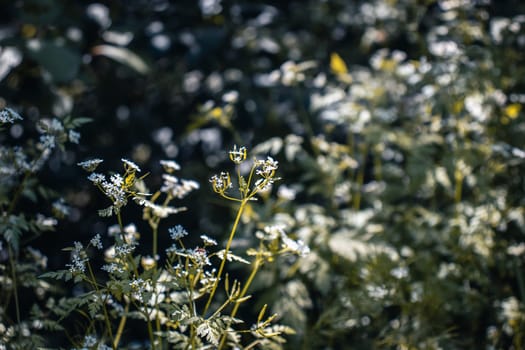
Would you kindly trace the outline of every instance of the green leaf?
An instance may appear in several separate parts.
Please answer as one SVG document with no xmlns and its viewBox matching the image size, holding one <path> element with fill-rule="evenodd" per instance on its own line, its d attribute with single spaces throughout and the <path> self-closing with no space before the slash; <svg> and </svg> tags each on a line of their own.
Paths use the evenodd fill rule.
<svg viewBox="0 0 525 350">
<path fill-rule="evenodd" d="M 62 45 L 59 45 L 51 42 L 41 41 L 34 39 L 34 41 L 30 41 L 27 48 L 28 50 L 28 56 L 35 60 L 42 68 L 50 74 L 52 80 L 60 83 L 67 82 L 76 77 L 80 66 L 81 60 L 80 54 Z"/>
</svg>

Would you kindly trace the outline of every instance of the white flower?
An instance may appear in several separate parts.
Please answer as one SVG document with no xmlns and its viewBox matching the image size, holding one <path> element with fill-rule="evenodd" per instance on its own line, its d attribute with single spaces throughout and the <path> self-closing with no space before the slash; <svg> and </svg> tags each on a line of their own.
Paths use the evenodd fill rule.
<svg viewBox="0 0 525 350">
<path fill-rule="evenodd" d="M 91 244 L 98 249 L 103 249 L 103 246 L 101 242 L 101 238 L 100 234 L 96 234 L 90 241 Z"/>
<path fill-rule="evenodd" d="M 55 147 L 56 143 L 56 139 L 54 135 L 41 135 L 40 138 L 40 146 L 44 149 L 52 149 Z"/>
<path fill-rule="evenodd" d="M 229 151 L 229 156 L 232 161 L 237 164 L 239 164 L 246 160 L 247 156 L 247 152 L 246 147 L 242 146 L 238 150 L 236 145 L 235 144 L 233 150 Z"/>
<path fill-rule="evenodd" d="M 129 170 L 136 171 L 140 172 L 141 171 L 138 165 L 137 165 L 133 162 L 129 160 L 122 158 L 121 160 L 124 164 L 124 166 L 127 172 Z"/>
<path fill-rule="evenodd" d="M 181 225 L 177 225 L 173 227 L 168 229 L 168 231 L 170 234 L 171 239 L 176 240 L 178 240 L 187 235 L 188 235 L 188 233 Z"/>
<path fill-rule="evenodd" d="M 98 159 L 94 159 L 81 162 L 80 162 L 76 164 L 81 167 L 85 170 L 91 172 L 95 170 L 98 166 L 99 164 L 103 162 L 103 161 L 104 160 L 96 158 Z"/>
<path fill-rule="evenodd" d="M 17 113 L 11 109 L 9 108 L 4 108 L 4 109 L 0 111 L 0 122 L 3 123 L 14 123 L 15 120 L 22 120 L 23 118 Z"/>
<path fill-rule="evenodd" d="M 229 173 L 225 172 L 221 172 L 220 176 L 214 175 L 211 177 L 210 181 L 212 184 L 213 190 L 217 193 L 224 193 L 227 189 L 232 187 L 232 185 Z"/>
<path fill-rule="evenodd" d="M 153 216 L 155 216 L 161 218 L 165 218 L 170 215 L 178 213 L 182 211 L 186 210 L 186 208 L 182 207 L 177 208 L 169 206 L 164 206 L 155 204 L 150 201 L 143 198 L 138 197 L 134 197 L 134 199 L 138 204 L 143 206 L 146 208 L 151 209 Z"/>
<path fill-rule="evenodd" d="M 519 256 L 523 254 L 525 251 L 525 243 L 519 243 L 521 244 L 512 245 L 507 248 L 507 254 L 515 256 Z"/>
<path fill-rule="evenodd" d="M 180 179 L 176 177 L 168 174 L 164 174 L 162 175 L 164 181 L 160 191 L 166 193 L 177 199 L 181 199 L 187 196 L 190 192 L 199 188 L 199 184 L 192 180 L 187 180 L 183 179 L 179 180 Z"/>
<path fill-rule="evenodd" d="M 103 265 L 101 268 L 102 270 L 107 272 L 110 273 L 117 273 L 115 272 L 121 273 L 125 271 L 120 266 L 115 263 L 111 263 L 109 264 Z"/>
<path fill-rule="evenodd" d="M 69 271 L 73 274 L 76 274 L 85 272 L 85 263 L 89 260 L 86 258 L 82 258 L 81 256 L 83 253 L 83 247 L 82 243 L 78 242 L 74 242 L 74 249 L 72 252 L 72 257 L 71 255 L 72 263 L 70 264 L 66 264 L 67 267 L 69 267 Z"/>
<path fill-rule="evenodd" d="M 205 235 L 201 235 L 200 237 L 203 241 L 206 247 L 206 245 L 216 246 L 217 245 L 217 241 Z"/>
<path fill-rule="evenodd" d="M 263 160 L 256 160 L 256 165 L 260 168 L 256 170 L 256 174 L 266 178 L 273 176 L 278 167 L 278 162 L 273 159 L 273 158 L 268 156 L 266 160 L 262 161 Z"/>
<path fill-rule="evenodd" d="M 72 143 L 79 144 L 80 137 L 80 133 L 77 132 L 73 130 L 69 130 L 68 137 L 70 142 Z"/>
<path fill-rule="evenodd" d="M 161 160 L 160 163 L 163 167 L 166 172 L 168 173 L 172 173 L 181 169 L 179 164 L 176 162 L 172 160 Z"/>
</svg>

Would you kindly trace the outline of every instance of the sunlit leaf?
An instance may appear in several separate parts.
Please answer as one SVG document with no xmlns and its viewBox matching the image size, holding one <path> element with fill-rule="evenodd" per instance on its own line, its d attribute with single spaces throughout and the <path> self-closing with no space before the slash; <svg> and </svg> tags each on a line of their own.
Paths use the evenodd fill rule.
<svg viewBox="0 0 525 350">
<path fill-rule="evenodd" d="M 145 74 L 149 72 L 150 69 L 144 60 L 136 54 L 126 48 L 108 45 L 99 45 L 92 48 L 92 55 L 100 55 L 105 56 L 114 60 L 131 68 L 141 74 Z"/>
<path fill-rule="evenodd" d="M 514 119 L 518 116 L 521 110 L 521 104 L 515 103 L 507 106 L 504 110 L 505 113 L 509 118 Z"/>
<path fill-rule="evenodd" d="M 330 59 L 330 68 L 333 73 L 338 74 L 346 74 L 348 73 L 348 69 L 346 64 L 342 58 L 341 59 L 340 55 L 335 52 L 331 54 Z"/>
</svg>

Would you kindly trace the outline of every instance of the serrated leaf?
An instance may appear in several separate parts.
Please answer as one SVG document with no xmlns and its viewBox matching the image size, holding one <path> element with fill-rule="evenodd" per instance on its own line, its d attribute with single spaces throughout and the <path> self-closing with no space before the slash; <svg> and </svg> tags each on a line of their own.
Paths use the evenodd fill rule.
<svg viewBox="0 0 525 350">
<path fill-rule="evenodd" d="M 197 330 L 197 335 L 201 337 L 201 338 L 205 338 L 206 340 L 214 345 L 218 345 L 219 343 L 221 332 L 216 328 L 211 326 L 213 324 L 205 321 L 197 327 L 196 332 Z"/>
<path fill-rule="evenodd" d="M 230 261 L 235 261 L 240 262 L 246 264 L 251 264 L 250 262 L 243 258 L 234 254 L 230 252 L 227 255 L 227 260 Z M 225 255 L 225 251 L 224 249 L 216 253 L 218 257 L 222 260 L 223 260 Z"/>
<path fill-rule="evenodd" d="M 98 215 L 102 217 L 108 217 L 112 216 L 113 212 L 113 206 L 111 206 L 109 207 L 104 209 L 98 210 Z"/>
</svg>

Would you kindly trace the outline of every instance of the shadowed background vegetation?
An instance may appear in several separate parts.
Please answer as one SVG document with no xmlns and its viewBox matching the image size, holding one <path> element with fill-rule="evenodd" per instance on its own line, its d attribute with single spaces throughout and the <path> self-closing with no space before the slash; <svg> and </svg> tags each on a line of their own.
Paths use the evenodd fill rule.
<svg viewBox="0 0 525 350">
<path fill-rule="evenodd" d="M 209 178 L 229 163 L 227 151 L 235 144 L 279 161 L 279 182 L 244 214 L 233 250 L 254 244 L 254 232 L 268 224 L 281 224 L 309 245 L 311 254 L 263 269 L 253 284 L 253 309 L 241 311 L 254 316 L 265 302 L 297 333 L 287 337 L 287 349 L 519 349 L 525 346 L 524 214 L 525 126 L 522 105 L 525 101 L 525 6 L 521 1 L 451 0 L 199 1 L 85 1 L 21 0 L 0 2 L 0 106 L 15 109 L 25 120 L 2 131 L 2 145 L 22 144 L 36 135 L 33 124 L 41 118 L 91 118 L 90 122 L 74 129 L 81 133 L 80 142 L 53 154 L 38 176 L 39 182 L 62 196 L 71 208 L 53 231 L 34 237 L 24 233 L 23 246 L 41 251 L 47 258 L 47 269 L 62 269 L 70 257 L 59 249 L 106 231 L 114 222 L 97 216 L 97 210 L 107 206 L 106 199 L 96 192 L 76 163 L 93 157 L 105 159 L 107 168 L 119 169 L 123 156 L 139 164 L 153 188 L 161 184 L 159 159 L 174 159 L 182 166 L 181 177 L 197 180 L 202 187 L 182 203 L 188 210 L 168 219 L 161 228 L 160 245 L 168 244 L 167 228 L 176 224 L 225 242 L 235 213 L 229 205 L 210 195 Z M 38 190 L 35 184 L 35 195 L 24 198 L 16 208 L 27 213 L 54 214 L 46 200 L 56 194 Z M 30 283 L 20 291 L 24 315 L 34 303 L 44 304 L 49 292 L 37 294 Z M 3 305 L 1 337 L 9 339 L 5 329 L 14 318 L 13 305 Z M 51 332 L 42 335 L 51 346 L 69 346 L 66 338 Z M 125 344 L 141 344 L 147 336 L 139 330 L 125 334 Z M 140 208 L 122 214 L 143 231 Z M 7 229 L 5 225 L 0 263 L 7 266 Z M 6 191 L 4 198 L 12 198 L 15 192 Z M 65 288 L 55 293 L 75 293 Z M 233 273 L 247 274 L 240 268 Z"/>
</svg>

